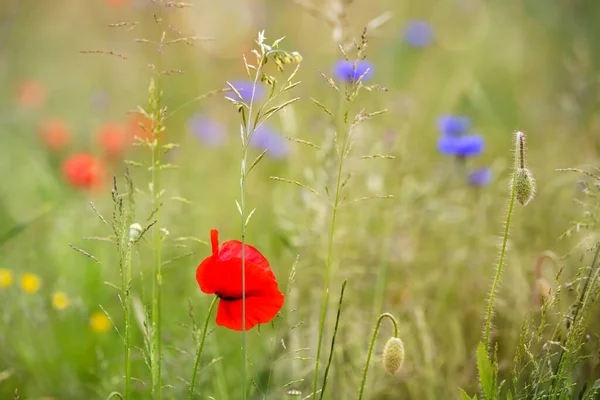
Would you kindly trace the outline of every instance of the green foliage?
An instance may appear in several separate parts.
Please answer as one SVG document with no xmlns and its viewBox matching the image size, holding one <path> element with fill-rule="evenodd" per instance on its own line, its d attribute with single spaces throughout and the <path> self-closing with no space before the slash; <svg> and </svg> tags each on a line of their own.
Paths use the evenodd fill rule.
<svg viewBox="0 0 600 400">
<path fill-rule="evenodd" d="M 477 367 L 479 374 L 479 379 L 483 394 L 485 400 L 492 400 L 496 399 L 497 388 L 496 387 L 497 373 L 490 359 L 485 345 L 480 342 L 477 349 Z"/>
</svg>

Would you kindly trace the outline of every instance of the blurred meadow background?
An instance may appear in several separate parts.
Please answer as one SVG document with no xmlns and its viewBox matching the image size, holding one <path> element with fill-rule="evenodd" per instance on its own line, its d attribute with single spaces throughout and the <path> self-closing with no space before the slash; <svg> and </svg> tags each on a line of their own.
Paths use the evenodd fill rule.
<svg viewBox="0 0 600 400">
<path fill-rule="evenodd" d="M 235 206 L 240 194 L 240 114 L 224 96 L 233 96 L 226 81 L 238 88 L 250 83 L 242 56 L 252 60 L 258 32 L 264 29 L 268 43 L 285 36 L 280 46 L 303 57 L 294 80 L 301 82 L 279 101 L 300 97 L 261 126 L 249 150 L 249 163 L 266 148 L 267 152 L 245 183 L 247 211 L 256 209 L 244 235 L 269 261 L 286 301 L 275 320 L 247 332 L 248 399 L 301 399 L 312 393 L 325 267 L 327 263 L 332 209 L 328 198 L 339 163 L 334 135 L 343 101 L 321 72 L 343 89 L 349 79 L 336 63 L 345 58 L 338 46 L 351 50 L 367 26 L 365 85 L 381 85 L 360 91 L 349 112 L 388 110 L 360 124 L 353 133 L 353 146 L 343 165 L 344 203 L 337 210 L 320 378 L 328 356 L 342 281 L 348 280 L 324 399 L 356 398 L 374 326 L 381 312 L 395 316 L 406 353 L 401 372 L 390 377 L 378 359 L 393 329 L 384 322 L 376 340 L 364 397 L 370 399 L 459 399 L 459 386 L 472 394 L 479 390 L 476 356 L 505 220 L 516 129 L 527 133 L 527 166 L 536 178 L 537 190 L 531 205 L 515 207 L 504 272 L 497 296 L 492 337 L 496 344 L 499 376 L 509 379 L 524 320 L 539 318 L 541 299 L 561 286 L 560 301 L 546 317 L 558 327 L 580 291 L 580 269 L 592 261 L 588 251 L 597 241 L 597 191 L 592 177 L 556 169 L 574 167 L 594 172 L 600 148 L 599 73 L 600 2 L 589 0 L 405 0 L 253 0 L 191 1 L 182 8 L 145 0 L 63 0 L 59 1 L 5 0 L 0 10 L 0 289 L 0 399 L 104 399 L 123 388 L 123 316 L 119 251 L 115 250 L 113 176 L 120 193 L 127 193 L 126 164 L 133 184 L 128 219 L 145 229 L 155 219 L 150 172 L 140 165 L 151 162 L 149 149 L 131 144 L 151 123 L 136 110 L 148 107 L 148 86 L 157 69 L 170 72 L 161 76 L 162 104 L 167 107 L 161 142 L 179 144 L 163 156 L 163 163 L 178 167 L 161 171 L 162 303 L 162 398 L 187 399 L 197 342 L 197 330 L 206 317 L 212 297 L 201 292 L 194 277 L 198 264 L 211 254 L 209 229 L 219 229 L 222 242 L 240 238 L 240 216 Z M 131 253 L 132 351 L 132 399 L 152 398 L 146 343 L 154 255 L 153 226 Z M 217 325 L 210 319 L 193 398 L 235 400 L 242 398 L 240 334 Z M 573 380 L 580 389 L 600 378 L 598 310 L 594 311 Z M 449 149 L 445 140 L 456 135 L 473 139 L 463 150 Z M 283 83 L 296 65 L 279 72 L 271 60 L 264 68 Z M 162 48 L 159 68 L 157 45 L 163 31 L 172 43 Z M 261 83 L 255 94 L 267 98 L 268 85 Z M 316 100 L 335 115 L 331 117 L 310 99 Z"/>
</svg>

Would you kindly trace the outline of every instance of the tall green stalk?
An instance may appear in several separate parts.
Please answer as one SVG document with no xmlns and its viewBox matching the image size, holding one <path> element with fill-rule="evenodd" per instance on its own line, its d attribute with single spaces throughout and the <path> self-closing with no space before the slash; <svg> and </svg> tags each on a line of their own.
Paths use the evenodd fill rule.
<svg viewBox="0 0 600 400">
<path fill-rule="evenodd" d="M 522 144 L 521 139 L 519 135 L 524 135 L 520 132 L 516 132 L 514 160 L 510 199 L 505 223 L 505 227 L 500 254 L 499 261 L 496 269 L 496 273 L 494 278 L 490 292 L 486 317 L 484 337 L 484 343 L 489 350 L 490 346 L 490 335 L 492 323 L 494 301 L 496 293 L 500 280 L 505 261 L 507 244 L 508 240 L 511 220 L 516 196 L 516 183 L 517 173 L 519 166 L 519 161 L 523 159 L 523 154 L 521 150 Z"/>
<path fill-rule="evenodd" d="M 165 34 L 160 30 L 160 40 L 158 46 L 156 72 L 153 93 L 151 93 L 152 109 L 152 203 L 156 212 L 156 222 L 153 232 L 152 241 L 154 245 L 153 282 L 152 321 L 153 325 L 152 336 L 152 361 L 151 365 L 152 373 L 152 397 L 158 400 L 162 399 L 162 320 L 161 316 L 162 300 L 162 276 L 161 272 L 162 262 L 161 258 L 162 248 L 162 226 L 161 222 L 162 208 L 161 195 L 162 191 L 161 168 L 161 137 L 164 123 L 163 119 L 161 78 L 163 45 Z M 156 20 L 160 23 L 162 16 L 163 0 L 160 0 Z"/>
<path fill-rule="evenodd" d="M 253 121 L 252 115 L 256 89 L 265 59 L 264 53 L 263 56 L 257 67 L 252 87 L 252 93 L 248 109 L 248 113 L 243 130 L 243 143 L 240 178 L 240 204 L 241 226 L 241 238 L 242 248 L 241 252 L 242 266 L 242 378 L 243 400 L 247 399 L 247 358 L 246 317 L 246 296 L 245 289 L 246 285 L 245 268 L 245 247 L 246 225 L 246 188 L 245 184 L 247 176 L 247 161 L 248 149 L 251 137 L 256 127 Z"/>
<path fill-rule="evenodd" d="M 340 203 L 340 198 L 342 186 L 342 180 L 341 180 L 346 152 L 346 148 L 348 141 L 349 133 L 346 128 L 347 122 L 347 114 L 351 104 L 351 100 L 345 101 L 347 105 L 341 117 L 342 124 L 336 124 L 338 128 L 336 134 L 340 134 L 343 129 L 344 134 L 341 148 L 339 150 L 339 163 L 337 171 L 335 193 L 332 205 L 332 213 L 326 265 L 325 271 L 319 329 L 319 336 L 315 361 L 315 370 L 314 377 L 312 399 L 316 399 L 320 358 L 322 348 L 326 315 L 327 314 L 331 266 L 332 262 L 333 246 L 337 213 Z M 340 110 L 342 107 L 340 102 Z"/>
<path fill-rule="evenodd" d="M 123 296 L 123 300 L 125 315 L 125 392 L 125 399 L 128 400 L 131 398 L 131 350 L 132 346 L 131 335 L 131 300 L 130 296 L 131 280 L 131 269 L 132 257 L 131 255 L 133 244 L 130 238 L 127 248 L 125 263 L 125 279 L 123 283 L 123 287 L 124 291 Z"/>
</svg>

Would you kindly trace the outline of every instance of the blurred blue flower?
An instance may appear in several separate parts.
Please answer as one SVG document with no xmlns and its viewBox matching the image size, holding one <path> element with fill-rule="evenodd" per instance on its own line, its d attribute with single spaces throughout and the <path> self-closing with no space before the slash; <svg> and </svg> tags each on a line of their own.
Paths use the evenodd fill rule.
<svg viewBox="0 0 600 400">
<path fill-rule="evenodd" d="M 239 92 L 241 98 L 236 95 L 235 92 L 228 92 L 228 96 L 249 103 L 252 98 L 253 85 L 253 81 L 247 80 L 236 80 L 230 82 L 233 87 Z M 261 83 L 257 83 L 254 94 L 254 101 L 260 101 L 265 95 L 265 88 Z"/>
<path fill-rule="evenodd" d="M 288 141 L 272 128 L 264 125 L 257 128 L 251 137 L 250 142 L 251 145 L 261 150 L 267 150 L 267 155 L 276 159 L 283 159 L 288 155 L 290 150 Z"/>
<path fill-rule="evenodd" d="M 437 124 L 437 128 L 443 135 L 458 136 L 467 133 L 471 127 L 471 121 L 469 117 L 463 116 L 448 115 L 444 115 L 439 118 Z"/>
<path fill-rule="evenodd" d="M 485 186 L 491 183 L 493 177 L 492 172 L 489 168 L 480 168 L 470 172 L 467 177 L 468 184 L 472 186 Z"/>
<path fill-rule="evenodd" d="M 478 155 L 484 150 L 484 140 L 482 136 L 478 135 L 466 135 L 460 136 L 442 135 L 438 141 L 438 149 L 442 154 L 451 155 L 459 157 L 465 157 Z"/>
<path fill-rule="evenodd" d="M 433 41 L 433 29 L 430 23 L 424 20 L 414 20 L 407 23 L 404 28 L 404 40 L 410 45 L 414 47 L 422 48 L 430 45 Z"/>
<path fill-rule="evenodd" d="M 194 114 L 188 121 L 187 126 L 189 131 L 195 135 L 201 142 L 209 146 L 214 147 L 222 145 L 226 138 L 226 130 L 225 126 L 207 116 L 200 114 Z"/>
<path fill-rule="evenodd" d="M 347 82 L 352 82 L 358 80 L 362 76 L 364 82 L 372 77 L 374 69 L 373 64 L 368 61 L 364 60 L 359 60 L 355 67 L 355 61 L 340 60 L 334 64 L 333 70 L 335 74 L 338 78 Z"/>
</svg>

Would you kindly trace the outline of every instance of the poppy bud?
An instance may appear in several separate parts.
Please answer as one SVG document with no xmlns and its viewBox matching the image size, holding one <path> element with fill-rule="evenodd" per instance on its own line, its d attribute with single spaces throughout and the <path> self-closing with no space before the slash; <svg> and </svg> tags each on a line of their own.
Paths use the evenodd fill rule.
<svg viewBox="0 0 600 400">
<path fill-rule="evenodd" d="M 525 207 L 532 199 L 534 195 L 535 189 L 535 181 L 531 173 L 528 169 L 524 168 L 518 168 L 516 174 L 515 180 L 513 183 L 515 186 L 516 199 Z"/>
<path fill-rule="evenodd" d="M 142 232 L 142 228 L 140 224 L 139 223 L 135 223 L 130 226 L 129 237 L 129 242 L 133 242 L 137 241 L 140 237 Z"/>
<path fill-rule="evenodd" d="M 383 351 L 382 360 L 385 370 L 391 375 L 397 374 L 400 370 L 402 366 L 404 359 L 404 347 L 401 338 L 391 337 L 387 342 L 384 347 Z"/>
</svg>

